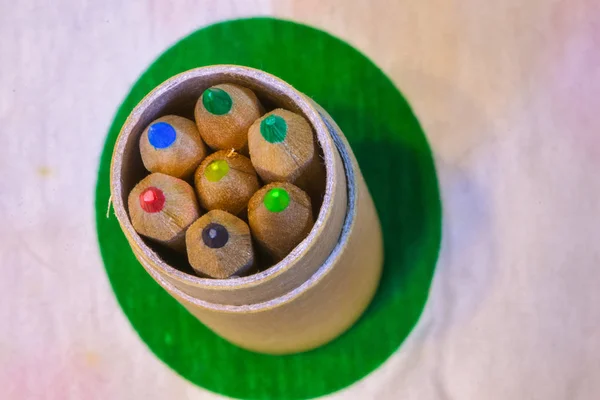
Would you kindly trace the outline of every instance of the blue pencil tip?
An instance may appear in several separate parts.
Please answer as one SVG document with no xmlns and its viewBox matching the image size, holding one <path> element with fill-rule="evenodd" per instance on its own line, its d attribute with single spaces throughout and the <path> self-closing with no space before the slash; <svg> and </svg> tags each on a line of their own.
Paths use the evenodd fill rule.
<svg viewBox="0 0 600 400">
<path fill-rule="evenodd" d="M 151 125 L 148 132 L 148 139 L 151 145 L 157 149 L 162 149 L 170 147 L 174 143 L 176 139 L 176 132 L 174 128 L 169 124 L 165 122 L 158 122 Z"/>
</svg>

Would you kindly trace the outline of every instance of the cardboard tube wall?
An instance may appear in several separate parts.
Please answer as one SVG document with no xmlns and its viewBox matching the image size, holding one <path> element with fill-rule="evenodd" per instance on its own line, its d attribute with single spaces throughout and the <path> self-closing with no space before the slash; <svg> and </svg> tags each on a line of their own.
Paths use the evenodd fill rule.
<svg viewBox="0 0 600 400">
<path fill-rule="evenodd" d="M 219 65 L 190 70 L 169 79 L 146 96 L 131 113 L 122 129 L 114 150 L 111 171 L 111 195 L 116 216 L 136 256 L 146 270 L 157 282 L 201 321 L 221 336 L 242 347 L 259 352 L 278 354 L 306 351 L 328 342 L 347 330 L 363 313 L 375 293 L 381 273 L 383 252 L 380 224 L 372 200 L 348 143 L 335 123 L 324 110 L 285 82 L 265 72 L 240 66 Z M 226 81 L 253 89 L 264 104 L 288 109 L 304 116 L 313 127 L 322 152 L 326 171 L 326 191 L 312 231 L 285 259 L 267 270 L 244 278 L 222 280 L 201 278 L 169 265 L 153 246 L 139 236 L 132 227 L 126 208 L 128 193 L 145 174 L 138 148 L 139 138 L 143 130 L 152 120 L 167 114 L 176 114 L 192 118 L 193 105 L 206 88 Z"/>
</svg>

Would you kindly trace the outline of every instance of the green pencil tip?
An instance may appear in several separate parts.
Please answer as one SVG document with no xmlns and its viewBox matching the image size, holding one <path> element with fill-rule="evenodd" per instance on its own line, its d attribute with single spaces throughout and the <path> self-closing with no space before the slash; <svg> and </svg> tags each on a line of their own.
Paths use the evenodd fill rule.
<svg viewBox="0 0 600 400">
<path fill-rule="evenodd" d="M 212 114 L 217 115 L 224 115 L 230 112 L 233 103 L 231 98 L 229 94 L 225 91 L 221 89 L 217 88 L 210 88 L 205 90 L 202 96 L 202 102 L 205 109 Z"/>
<path fill-rule="evenodd" d="M 287 131 L 287 124 L 285 120 L 281 117 L 275 114 L 271 114 L 262 121 L 260 126 L 260 130 L 262 135 L 264 139 L 270 143 L 279 143 L 284 141 L 286 137 Z"/>
<path fill-rule="evenodd" d="M 263 202 L 268 211 L 276 213 L 284 211 L 288 206 L 290 202 L 290 198 L 288 193 L 285 189 L 281 188 L 273 188 L 266 193 L 264 197 Z"/>
</svg>

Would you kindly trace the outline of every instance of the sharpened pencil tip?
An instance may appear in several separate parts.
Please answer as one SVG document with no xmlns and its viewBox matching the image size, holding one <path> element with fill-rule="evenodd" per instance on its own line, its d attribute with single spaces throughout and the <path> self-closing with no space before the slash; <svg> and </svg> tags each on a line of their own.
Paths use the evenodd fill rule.
<svg viewBox="0 0 600 400">
<path fill-rule="evenodd" d="M 154 213 L 159 212 L 163 209 L 165 201 L 165 197 L 162 191 L 155 187 L 149 187 L 141 193 L 139 199 L 141 208 L 145 211 L 149 213 Z"/>
<path fill-rule="evenodd" d="M 219 88 L 209 88 L 203 93 L 202 98 L 202 102 L 206 110 L 212 114 L 217 115 L 223 115 L 227 114 L 231 110 L 233 103 L 232 99 L 229 94 L 225 91 Z"/>
<path fill-rule="evenodd" d="M 290 202 L 290 198 L 288 193 L 285 189 L 281 188 L 273 188 L 266 193 L 263 201 L 266 208 L 271 212 L 275 213 L 284 211 L 288 206 Z"/>
<path fill-rule="evenodd" d="M 260 127 L 260 131 L 264 139 L 270 143 L 279 143 L 284 141 L 286 137 L 287 133 L 287 124 L 284 118 L 274 114 L 272 114 L 265 118 L 261 123 Z"/>
</svg>

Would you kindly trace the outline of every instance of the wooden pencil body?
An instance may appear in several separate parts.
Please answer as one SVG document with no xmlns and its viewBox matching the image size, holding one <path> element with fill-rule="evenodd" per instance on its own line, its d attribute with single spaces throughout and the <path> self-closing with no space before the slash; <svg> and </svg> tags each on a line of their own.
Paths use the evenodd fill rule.
<svg viewBox="0 0 600 400">
<path fill-rule="evenodd" d="M 237 66 L 214 66 L 187 71 L 162 84 L 145 98 L 131 114 L 118 139 L 111 172 L 111 187 L 115 212 L 136 256 L 150 275 L 193 314 L 218 334 L 242 347 L 261 352 L 277 354 L 305 351 L 319 346 L 335 338 L 351 326 L 366 308 L 377 288 L 382 266 L 382 240 L 380 227 L 373 203 L 349 146 L 339 130 L 322 109 L 284 82 L 264 72 Z M 205 88 L 230 81 L 253 90 L 261 100 L 298 113 L 308 120 L 316 134 L 326 169 L 325 195 L 319 208 L 314 209 L 315 225 L 307 237 L 279 263 L 265 271 L 238 279 L 203 279 L 183 272 L 167 264 L 154 249 L 147 246 L 133 230 L 122 200 L 142 172 L 136 172 L 139 159 L 133 145 L 147 122 L 175 109 L 189 109 Z"/>
<path fill-rule="evenodd" d="M 242 220 L 227 212 L 220 210 L 212 210 L 194 222 L 186 232 L 186 245 L 188 257 L 192 267 L 199 276 L 205 276 L 213 278 L 228 278 L 234 275 L 240 276 L 244 274 L 254 265 L 254 255 L 249 226 Z"/>
<path fill-rule="evenodd" d="M 212 90 L 221 91 L 231 102 L 228 112 L 215 114 L 207 109 L 203 100 L 207 93 L 201 93 L 195 106 L 194 113 L 198 130 L 206 144 L 214 150 L 225 150 L 234 149 L 245 154 L 248 154 L 248 128 L 262 113 L 262 106 L 254 93 L 246 87 L 225 83 L 212 86 Z"/>
<path fill-rule="evenodd" d="M 166 246 L 178 251 L 185 251 L 185 231 L 200 215 L 200 210 L 192 187 L 183 180 L 161 173 L 152 173 L 137 184 L 130 193 L 128 197 L 128 210 L 133 226 L 138 233 Z M 144 195 L 150 195 L 149 204 L 144 201 Z"/>
<path fill-rule="evenodd" d="M 236 152 L 223 150 L 213 153 L 202 162 L 194 175 L 194 180 L 199 202 L 202 207 L 207 210 L 220 209 L 236 215 L 245 212 L 250 198 L 260 187 L 257 175 L 249 159 Z M 223 162 L 220 168 L 226 167 L 226 172 L 217 172 L 212 176 L 206 172 L 214 163 Z"/>
<path fill-rule="evenodd" d="M 282 259 L 308 235 L 314 223 L 310 199 L 307 194 L 296 186 L 286 182 L 277 182 L 265 186 L 255 193 L 248 205 L 248 220 L 254 239 L 259 246 L 270 255 L 273 260 L 278 261 Z M 285 190 L 288 200 L 284 210 L 275 212 L 268 210 L 265 204 L 265 196 L 272 190 Z"/>
<path fill-rule="evenodd" d="M 178 116 L 168 115 L 160 118 L 152 122 L 144 131 L 140 139 L 140 151 L 144 165 L 148 171 L 162 173 L 186 180 L 190 178 L 200 163 L 208 153 L 206 146 L 202 140 L 194 122 L 188 119 Z M 173 137 L 167 139 L 159 137 L 159 143 L 152 144 L 150 133 L 153 127 L 164 125 L 173 132 Z"/>
<path fill-rule="evenodd" d="M 306 191 L 314 197 L 323 192 L 324 188 L 324 167 L 319 156 L 318 147 L 311 126 L 305 118 L 290 111 L 282 109 L 275 109 L 254 122 L 248 131 L 248 139 L 249 149 L 255 169 L 265 183 L 276 182 L 289 182 Z M 269 130 L 267 122 L 272 118 L 273 128 Z M 278 123 L 282 123 L 279 129 L 274 129 Z M 267 125 L 267 132 L 265 132 L 265 125 Z M 271 131 L 270 137 L 266 136 Z"/>
</svg>

